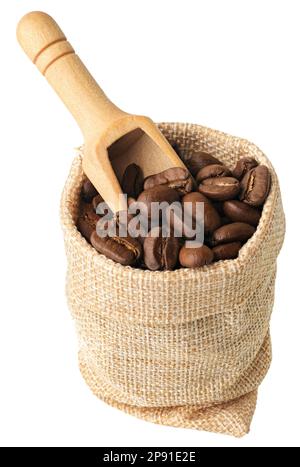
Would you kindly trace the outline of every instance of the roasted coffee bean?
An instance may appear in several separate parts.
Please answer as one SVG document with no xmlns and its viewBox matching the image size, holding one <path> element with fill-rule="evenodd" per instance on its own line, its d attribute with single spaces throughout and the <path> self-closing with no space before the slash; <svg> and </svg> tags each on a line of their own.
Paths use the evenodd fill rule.
<svg viewBox="0 0 300 467">
<path fill-rule="evenodd" d="M 91 202 L 94 197 L 99 193 L 89 179 L 86 179 L 83 183 L 81 191 L 81 196 L 84 201 L 88 203 L 89 202 Z"/>
<path fill-rule="evenodd" d="M 252 169 L 246 173 L 241 182 L 241 187 L 240 200 L 250 205 L 255 206 L 261 206 L 264 202 L 268 196 L 271 184 L 271 175 L 269 170 L 265 165 L 261 165 Z"/>
<path fill-rule="evenodd" d="M 253 226 L 257 226 L 259 222 L 261 215 L 261 211 L 243 202 L 235 200 L 224 201 L 223 206 L 224 214 L 233 222 L 242 222 L 247 223 Z"/>
<path fill-rule="evenodd" d="M 158 185 L 151 188 L 142 192 L 139 196 L 137 200 L 139 203 L 143 203 L 145 208 L 148 212 L 149 217 L 151 214 L 151 203 L 156 202 L 160 203 L 162 202 L 166 202 L 170 204 L 176 201 L 179 201 L 180 197 L 179 193 L 175 190 L 166 186 L 162 185 Z"/>
<path fill-rule="evenodd" d="M 171 236 L 167 237 L 162 237 L 162 233 L 161 228 L 155 226 L 148 234 L 144 240 L 143 244 L 144 256 L 144 262 L 147 267 L 152 271 L 161 270 L 170 270 L 174 269 L 176 265 L 178 260 L 178 255 L 180 247 L 179 239 Z"/>
<path fill-rule="evenodd" d="M 82 188 L 81 198 L 88 199 L 89 203 L 82 203 L 77 225 L 83 236 L 101 253 L 117 262 L 155 271 L 164 270 L 174 270 L 179 264 L 183 267 L 200 267 L 213 261 L 235 259 L 238 255 L 241 247 L 254 233 L 261 215 L 261 209 L 255 207 L 262 205 L 268 194 L 271 182 L 271 174 L 266 166 L 257 166 L 257 162 L 251 158 L 242 158 L 237 164 L 234 170 L 235 177 L 231 176 L 230 170 L 209 154 L 198 152 L 188 159 L 194 174 L 197 172 L 198 191 L 193 191 L 195 182 L 186 168 L 175 167 L 147 177 L 141 186 L 140 168 L 135 164 L 131 164 L 125 171 L 122 183 L 123 190 L 130 194 L 127 200 L 128 210 L 109 217 L 96 214 L 94 210 L 103 200 L 88 179 Z M 103 230 L 109 233 L 105 236 L 100 234 Z M 163 203 L 160 207 L 151 203 Z M 244 175 L 241 182 L 237 179 Z M 186 240 L 195 243 L 187 244 Z M 239 194 L 240 200 L 235 199 Z M 157 212 L 157 219 L 153 217 Z M 157 211 L 150 210 L 155 207 Z"/>
<path fill-rule="evenodd" d="M 184 162 L 187 167 L 193 176 L 196 176 L 200 169 L 211 164 L 217 164 L 222 165 L 222 164 L 218 159 L 211 155 L 207 153 L 200 151 L 198 151 L 185 158 L 184 157 Z"/>
<path fill-rule="evenodd" d="M 136 199 L 132 197 L 128 197 L 127 199 L 127 203 L 128 207 L 129 207 L 135 204 L 136 203 Z"/>
<path fill-rule="evenodd" d="M 130 235 L 142 242 L 147 234 L 150 228 L 151 224 L 151 219 L 148 213 L 145 209 L 144 205 L 140 206 L 137 200 L 133 198 L 128 198 L 128 213 L 129 217 L 128 226 L 128 231 Z"/>
<path fill-rule="evenodd" d="M 99 204 L 104 202 L 104 201 L 100 194 L 99 194 L 95 196 L 92 201 L 92 206 L 96 213 L 97 208 Z"/>
<path fill-rule="evenodd" d="M 235 167 L 232 172 L 232 176 L 239 180 L 241 180 L 247 172 L 258 165 L 258 163 L 254 158 L 248 157 L 244 157 L 239 160 L 238 161 Z"/>
<path fill-rule="evenodd" d="M 182 204 L 174 209 L 173 210 L 173 206 L 169 206 L 166 211 L 165 219 L 169 224 L 170 230 L 170 234 L 178 238 L 184 237 L 187 238 L 194 238 L 196 234 L 193 230 L 196 226 L 193 218 L 190 218 L 188 223 L 184 218 Z"/>
<path fill-rule="evenodd" d="M 107 235 L 111 237 L 118 236 L 124 237 L 128 235 L 133 237 L 136 235 L 131 235 L 130 226 L 130 222 L 134 217 L 128 210 L 124 210 L 118 212 L 113 215 L 106 216 L 99 219 L 97 226 L 97 232 L 106 232 Z M 101 235 L 102 237 L 105 235 Z"/>
<path fill-rule="evenodd" d="M 196 212 L 196 203 L 204 203 L 204 233 L 210 233 L 217 229 L 221 224 L 220 216 L 212 204 L 203 194 L 197 192 L 193 192 L 186 195 L 182 198 L 182 204 L 188 215 L 195 216 Z"/>
<path fill-rule="evenodd" d="M 223 165 L 217 164 L 212 164 L 202 168 L 197 174 L 196 177 L 196 181 L 199 185 L 202 181 L 208 178 L 220 177 L 224 177 L 231 176 L 231 173 L 229 169 Z"/>
<path fill-rule="evenodd" d="M 238 255 L 239 251 L 241 247 L 241 243 L 239 242 L 233 242 L 231 243 L 221 244 L 212 248 L 212 250 L 214 254 L 214 260 L 216 261 L 230 259 L 235 259 Z"/>
<path fill-rule="evenodd" d="M 232 177 L 217 177 L 213 178 L 210 178 L 203 180 L 199 187 L 199 191 L 206 196 L 211 199 L 219 201 L 223 201 L 227 200 L 232 199 L 237 196 L 240 189 L 240 185 L 238 180 Z"/>
<path fill-rule="evenodd" d="M 240 242 L 245 242 L 253 235 L 255 231 L 255 227 L 252 226 L 246 223 L 239 222 L 235 222 L 227 225 L 222 226 L 213 232 L 212 237 L 212 242 L 211 242 L 213 246 L 225 243 Z"/>
<path fill-rule="evenodd" d="M 140 193 L 142 192 L 143 188 L 144 179 L 143 177 L 143 173 L 140 167 L 134 163 L 128 165 L 123 175 L 121 185 L 123 193 L 130 197 L 137 198 Z"/>
<path fill-rule="evenodd" d="M 169 206 L 166 211 L 166 219 L 170 224 L 170 231 L 172 235 L 178 238 L 185 237 L 183 238 L 191 239 L 195 238 L 197 234 L 201 235 L 203 228 L 203 218 L 201 215 L 200 219 L 195 219 L 192 214 L 192 209 L 190 209 L 188 213 L 184 211 L 182 205 L 176 206 L 173 210 L 173 206 Z"/>
<path fill-rule="evenodd" d="M 213 260 L 214 256 L 212 250 L 205 245 L 197 247 L 191 247 L 183 246 L 179 253 L 179 261 L 182 267 L 191 268 L 195 268 L 210 264 Z"/>
<path fill-rule="evenodd" d="M 96 250 L 100 253 L 105 255 L 108 258 L 114 260 L 114 261 L 123 265 L 131 265 L 135 264 L 141 256 L 142 252 L 142 247 L 138 240 L 129 236 L 125 237 L 117 237 L 119 236 L 111 237 L 108 236 L 104 237 L 100 237 L 94 230 L 91 236 L 91 243 Z"/>
<path fill-rule="evenodd" d="M 149 176 L 145 179 L 144 184 L 144 190 L 146 190 L 154 187 L 160 185 L 166 186 L 174 189 L 180 193 L 185 194 L 191 192 L 193 187 L 193 181 L 191 176 L 187 169 L 180 167 L 174 167 L 165 170 L 157 174 Z"/>
<path fill-rule="evenodd" d="M 80 212 L 78 219 L 77 224 L 78 229 L 84 238 L 85 237 L 90 243 L 90 238 L 92 233 L 96 228 L 97 222 L 99 221 L 100 217 L 100 216 L 95 213 L 91 205 L 92 204 L 88 204 L 84 203 L 81 207 Z"/>
</svg>

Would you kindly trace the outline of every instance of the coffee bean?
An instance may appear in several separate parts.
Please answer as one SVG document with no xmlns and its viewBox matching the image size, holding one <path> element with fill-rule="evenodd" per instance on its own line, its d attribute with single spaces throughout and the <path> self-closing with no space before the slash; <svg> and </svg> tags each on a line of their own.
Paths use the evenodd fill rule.
<svg viewBox="0 0 300 467">
<path fill-rule="evenodd" d="M 160 185 L 166 186 L 174 189 L 180 193 L 185 194 L 191 192 L 193 187 L 193 182 L 192 178 L 187 169 L 180 167 L 174 167 L 165 170 L 157 174 L 149 176 L 145 179 L 144 184 L 144 190 L 146 190 L 154 187 Z"/>
<path fill-rule="evenodd" d="M 137 239 L 142 243 L 150 228 L 151 224 L 151 219 L 144 205 L 140 205 L 138 201 L 133 198 L 128 198 L 128 220 L 129 218 L 128 227 L 128 231 L 130 235 Z M 160 221 L 160 219 L 157 220 Z"/>
<path fill-rule="evenodd" d="M 239 180 L 241 180 L 247 172 L 258 165 L 258 163 L 254 158 L 248 157 L 244 157 L 239 160 L 238 161 L 235 167 L 232 172 L 232 176 L 238 179 Z"/>
<path fill-rule="evenodd" d="M 81 197 L 86 203 L 91 202 L 94 197 L 98 194 L 98 192 L 94 186 L 90 181 L 89 179 L 86 179 L 83 183 L 81 191 Z"/>
<path fill-rule="evenodd" d="M 235 259 L 238 255 L 239 251 L 241 247 L 241 243 L 239 242 L 233 242 L 231 243 L 221 244 L 212 248 L 212 250 L 214 254 L 214 260 L 216 261 L 230 259 Z"/>
<path fill-rule="evenodd" d="M 233 222 L 242 222 L 247 223 L 253 226 L 257 226 L 259 222 L 261 215 L 261 211 L 243 202 L 235 200 L 224 201 L 223 206 L 224 214 Z"/>
<path fill-rule="evenodd" d="M 255 207 L 262 205 L 268 194 L 271 182 L 271 176 L 267 167 L 258 165 L 254 159 L 246 157 L 239 160 L 233 172 L 235 177 L 231 176 L 230 170 L 214 157 L 199 151 L 187 159 L 199 184 L 198 191 L 193 191 L 195 183 L 188 170 L 181 167 L 174 167 L 150 176 L 143 180 L 141 169 L 135 164 L 130 164 L 125 171 L 122 182 L 122 189 L 130 195 L 127 200 L 128 210 L 121 212 L 109 216 L 98 215 L 94 211 L 103 200 L 89 180 L 85 180 L 80 197 L 90 202 L 81 204 L 77 225 L 79 230 L 86 239 L 91 242 L 95 249 L 118 263 L 155 271 L 174 270 L 179 264 L 183 267 L 200 267 L 213 261 L 227 260 L 236 258 L 242 245 L 254 234 L 261 215 L 261 209 Z M 107 236 L 101 235 L 105 229 Z M 239 195 L 240 200 L 233 199 Z M 194 242 L 189 244 L 185 241 Z M 242 177 L 242 181 L 237 180 Z"/>
<path fill-rule="evenodd" d="M 104 201 L 101 195 L 99 194 L 95 196 L 92 201 L 92 206 L 96 213 L 97 209 L 97 208 L 99 204 L 104 202 Z"/>
<path fill-rule="evenodd" d="M 127 203 L 128 207 L 129 207 L 135 204 L 136 203 L 136 199 L 132 197 L 128 197 L 127 199 Z"/>
<path fill-rule="evenodd" d="M 246 173 L 241 182 L 241 187 L 240 200 L 250 205 L 255 206 L 261 206 L 264 202 L 268 196 L 271 184 L 271 175 L 269 170 L 265 165 L 260 165 Z"/>
<path fill-rule="evenodd" d="M 182 204 L 184 208 L 188 215 L 195 217 L 196 213 L 196 209 L 197 203 L 204 203 L 204 233 L 210 233 L 217 229 L 221 224 L 220 216 L 212 204 L 203 194 L 197 192 L 193 192 L 186 195 L 182 198 Z"/>
<path fill-rule="evenodd" d="M 151 215 L 151 203 L 158 202 L 156 203 L 166 202 L 170 204 L 174 202 L 179 201 L 180 197 L 178 192 L 172 188 L 163 185 L 159 185 L 151 188 L 142 192 L 139 196 L 137 200 L 139 203 L 143 203 L 144 207 L 147 211 L 149 216 Z"/>
<path fill-rule="evenodd" d="M 130 197 L 137 198 L 140 193 L 142 192 L 143 188 L 144 179 L 143 177 L 143 173 L 140 167 L 134 163 L 128 165 L 123 175 L 121 185 L 122 189 L 125 194 Z"/>
<path fill-rule="evenodd" d="M 134 237 L 134 235 L 129 235 L 132 233 L 129 232 L 130 222 L 133 218 L 133 215 L 127 210 L 121 210 L 114 215 L 113 216 L 111 212 L 109 216 L 101 217 L 97 224 L 97 232 L 105 232 L 109 237 L 119 236 L 124 237 L 128 235 Z M 105 235 L 103 234 L 100 236 L 102 237 Z"/>
<path fill-rule="evenodd" d="M 143 244 L 144 254 L 144 262 L 147 267 L 152 271 L 161 270 L 170 270 L 174 269 L 177 263 L 180 246 L 179 240 L 176 238 L 171 236 L 167 237 L 162 237 L 162 230 L 158 227 L 154 227 L 148 234 L 144 240 Z"/>
<path fill-rule="evenodd" d="M 221 201 L 232 199 L 237 195 L 240 189 L 240 185 L 238 180 L 232 177 L 216 177 L 214 178 L 210 178 L 203 180 L 199 187 L 199 191 L 203 194 L 209 198 L 214 200 Z"/>
<path fill-rule="evenodd" d="M 213 164 L 206 166 L 199 170 L 196 176 L 196 181 L 199 185 L 202 181 L 208 178 L 219 177 L 226 177 L 231 175 L 231 174 L 230 170 L 223 165 L 217 164 Z"/>
<path fill-rule="evenodd" d="M 192 215 L 193 208 L 184 210 L 182 204 L 173 208 L 173 206 L 169 206 L 166 211 L 166 219 L 168 223 L 169 221 L 171 234 L 176 237 L 179 238 L 183 237 L 188 239 L 192 239 L 196 237 L 196 235 L 203 235 L 203 216 L 200 214 L 199 218 L 195 218 L 196 214 Z"/>
<path fill-rule="evenodd" d="M 191 247 L 183 246 L 179 253 L 179 261 L 182 267 L 191 268 L 195 268 L 210 264 L 213 260 L 214 255 L 211 249 L 205 245 L 197 247 Z"/>
<path fill-rule="evenodd" d="M 80 209 L 80 213 L 78 218 L 77 225 L 78 229 L 82 235 L 82 236 L 86 238 L 86 240 L 90 242 L 90 238 L 92 233 L 96 228 L 97 222 L 99 221 L 100 217 L 100 216 L 95 213 L 91 205 L 92 204 L 89 204 L 83 203 Z"/>
<path fill-rule="evenodd" d="M 213 232 L 212 236 L 212 240 L 211 242 L 213 246 L 225 243 L 240 242 L 245 242 L 253 235 L 255 231 L 255 227 L 245 223 L 240 222 L 236 222 L 226 225 L 222 226 Z"/>
<path fill-rule="evenodd" d="M 114 261 L 123 265 L 134 265 L 138 261 L 141 256 L 142 252 L 142 247 L 139 241 L 129 236 L 125 237 L 117 237 L 119 236 L 111 237 L 107 236 L 103 237 L 98 236 L 97 232 L 93 231 L 91 238 L 91 243 L 96 250 L 100 253 L 105 255 L 108 258 L 114 260 Z"/>
<path fill-rule="evenodd" d="M 222 164 L 218 159 L 211 155 L 202 151 L 198 151 L 190 155 L 184 159 L 185 164 L 193 176 L 196 176 L 200 169 L 211 164 L 217 164 L 222 165 Z"/>
</svg>

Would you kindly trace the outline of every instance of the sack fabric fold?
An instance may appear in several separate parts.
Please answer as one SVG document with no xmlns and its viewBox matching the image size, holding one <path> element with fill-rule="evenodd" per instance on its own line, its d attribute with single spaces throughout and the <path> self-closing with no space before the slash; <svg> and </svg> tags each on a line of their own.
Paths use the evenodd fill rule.
<svg viewBox="0 0 300 467">
<path fill-rule="evenodd" d="M 68 266 L 67 281 L 67 295 L 69 307 L 76 326 L 79 340 L 79 365 L 84 379 L 95 395 L 115 407 L 146 420 L 162 424 L 230 434 L 239 437 L 248 432 L 255 408 L 258 388 L 268 370 L 271 360 L 271 349 L 269 326 L 273 304 L 277 257 L 284 238 L 285 222 L 277 176 L 268 159 L 255 145 L 245 140 L 194 124 L 164 123 L 158 125 L 170 142 L 177 143 L 184 160 L 198 150 L 210 153 L 232 168 L 240 157 L 249 156 L 268 166 L 272 175 L 271 191 L 263 209 L 261 220 L 253 237 L 243 246 L 237 259 L 219 262 L 197 269 L 179 269 L 175 271 L 157 272 L 146 271 L 120 265 L 97 253 L 85 240 L 76 228 L 80 191 L 83 179 L 82 160 L 80 154 L 75 158 L 63 192 L 61 203 L 61 219 L 64 235 Z"/>
</svg>

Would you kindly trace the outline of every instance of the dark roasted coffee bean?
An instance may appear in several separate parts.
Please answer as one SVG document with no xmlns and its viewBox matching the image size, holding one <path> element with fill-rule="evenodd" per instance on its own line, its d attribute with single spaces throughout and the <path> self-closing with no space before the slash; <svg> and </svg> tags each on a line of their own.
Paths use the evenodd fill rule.
<svg viewBox="0 0 300 467">
<path fill-rule="evenodd" d="M 222 226 L 213 232 L 212 237 L 212 245 L 217 245 L 225 243 L 240 242 L 244 242 L 248 240 L 255 232 L 255 228 L 248 224 L 239 222 L 235 222 L 227 225 Z"/>
<path fill-rule="evenodd" d="M 237 176 L 243 172 L 247 171 L 241 182 L 236 177 L 230 176 L 230 170 L 213 157 L 205 153 L 197 153 L 197 181 L 200 185 L 197 192 L 193 191 L 195 181 L 185 167 L 174 167 L 148 177 L 143 181 L 143 192 L 138 186 L 140 182 L 139 168 L 135 163 L 128 166 L 124 174 L 122 184 L 123 190 L 130 194 L 127 200 L 128 210 L 109 216 L 97 215 L 94 210 L 103 200 L 98 193 L 91 198 L 92 190 L 88 192 L 88 188 L 94 188 L 89 181 L 85 181 L 85 189 L 82 188 L 81 197 L 92 200 L 87 204 L 82 202 L 77 225 L 83 236 L 90 241 L 96 250 L 118 263 L 125 265 L 130 265 L 154 271 L 173 270 L 179 265 L 190 268 L 200 267 L 215 261 L 237 259 L 241 246 L 254 234 L 261 215 L 261 209 L 254 207 L 262 205 L 270 189 L 271 176 L 267 166 L 257 166 L 257 162 L 250 158 L 241 158 L 235 169 Z M 101 235 L 106 229 L 108 236 Z M 240 194 L 240 200 L 235 199 Z"/>
<path fill-rule="evenodd" d="M 250 206 L 242 201 L 235 200 L 224 201 L 223 206 L 224 214 L 233 222 L 244 222 L 254 226 L 258 225 L 261 216 L 261 212 L 260 210 Z"/>
<path fill-rule="evenodd" d="M 137 237 L 137 239 L 142 246 L 143 246 L 146 236 L 147 235 L 141 235 Z"/>
<path fill-rule="evenodd" d="M 138 201 L 133 198 L 128 198 L 128 230 L 129 234 L 135 238 L 138 238 L 142 243 L 144 238 L 147 234 L 150 228 L 151 220 L 143 204 L 138 203 Z"/>
<path fill-rule="evenodd" d="M 206 179 L 200 184 L 199 189 L 200 192 L 209 198 L 218 201 L 222 201 L 232 199 L 237 195 L 240 189 L 240 185 L 238 180 L 232 177 L 216 177 L 214 178 L 210 178 Z"/>
<path fill-rule="evenodd" d="M 238 179 L 239 180 L 241 180 L 247 172 L 258 165 L 258 163 L 254 158 L 248 157 L 244 157 L 239 160 L 238 161 L 235 167 L 232 172 L 232 176 Z"/>
<path fill-rule="evenodd" d="M 89 179 L 86 179 L 83 183 L 81 191 L 81 196 L 84 201 L 88 203 L 89 202 L 91 202 L 94 197 L 98 194 L 98 192 L 94 186 L 90 181 Z"/>
<path fill-rule="evenodd" d="M 84 238 L 85 237 L 89 242 L 92 233 L 96 228 L 97 223 L 100 218 L 94 211 L 91 205 L 92 204 L 88 204 L 84 203 L 81 207 L 80 212 L 78 219 L 77 225 L 78 229 Z"/>
<path fill-rule="evenodd" d="M 181 204 L 180 206 L 173 209 L 173 207 L 169 206 L 166 211 L 166 219 L 169 224 L 171 235 L 176 236 L 174 237 L 180 238 L 184 236 L 186 238 L 193 238 L 197 235 L 194 229 L 196 229 L 196 223 L 192 217 L 188 219 L 184 219 L 184 214 L 183 209 Z M 201 224 L 200 229 L 202 225 Z M 201 221 L 202 222 L 202 218 Z"/>
<path fill-rule="evenodd" d="M 184 159 L 185 164 L 193 176 L 196 176 L 200 169 L 211 164 L 218 164 L 222 165 L 222 164 L 218 159 L 211 155 L 207 153 L 200 151 L 199 151 L 192 154 L 185 158 Z"/>
<path fill-rule="evenodd" d="M 179 238 L 183 237 L 188 239 L 192 239 L 196 237 L 196 235 L 203 235 L 203 217 L 200 213 L 199 219 L 195 219 L 192 214 L 193 208 L 184 211 L 183 206 L 179 205 L 174 208 L 173 210 L 173 206 L 169 206 L 166 211 L 166 219 L 169 224 L 171 234 L 176 237 Z"/>
<path fill-rule="evenodd" d="M 116 236 L 125 237 L 129 234 L 129 236 L 133 236 L 129 230 L 130 226 L 130 222 L 133 220 L 133 216 L 128 210 L 124 210 L 118 212 L 114 215 L 105 216 L 100 219 L 97 225 L 97 232 L 105 232 L 108 236 L 112 237 Z M 101 235 L 103 238 L 104 234 Z"/>
<path fill-rule="evenodd" d="M 136 199 L 132 197 L 128 197 L 127 200 L 127 204 L 129 208 L 131 206 L 135 204 L 133 203 L 136 203 Z"/>
<path fill-rule="evenodd" d="M 261 206 L 264 202 L 268 196 L 271 184 L 271 175 L 269 170 L 265 165 L 261 165 L 252 169 L 246 173 L 241 182 L 241 187 L 240 200 L 250 205 L 255 206 Z"/>
<path fill-rule="evenodd" d="M 182 204 L 188 215 L 195 216 L 196 212 L 196 203 L 204 203 L 204 229 L 205 233 L 210 233 L 217 229 L 221 224 L 220 216 L 212 204 L 203 194 L 197 192 L 193 192 L 186 195 L 182 198 Z"/>
<path fill-rule="evenodd" d="M 91 242 L 93 246 L 99 253 L 104 254 L 108 258 L 114 260 L 114 261 L 123 265 L 134 265 L 138 261 L 141 256 L 142 252 L 142 247 L 138 240 L 133 238 L 129 236 L 125 237 L 117 237 L 119 236 L 111 237 L 107 236 L 103 237 L 98 236 L 97 232 L 95 230 L 91 236 Z"/>
<path fill-rule="evenodd" d="M 144 207 L 148 212 L 149 218 L 151 214 L 151 203 L 158 202 L 156 203 L 166 202 L 170 204 L 174 202 L 179 201 L 180 197 L 179 193 L 175 190 L 166 186 L 162 185 L 158 185 L 142 192 L 139 196 L 137 200 L 139 203 L 143 203 Z"/>
<path fill-rule="evenodd" d="M 179 261 L 182 267 L 191 268 L 197 268 L 206 265 L 210 264 L 213 260 L 214 256 L 212 250 L 205 245 L 197 247 L 191 247 L 183 246 L 179 253 Z"/>
<path fill-rule="evenodd" d="M 180 247 L 180 244 L 178 239 L 174 237 L 162 237 L 162 233 L 161 228 L 155 226 L 148 234 L 144 240 L 143 244 L 144 256 L 144 262 L 147 267 L 152 271 L 159 270 L 171 270 L 175 268 L 178 260 L 178 255 Z"/>
<path fill-rule="evenodd" d="M 208 178 L 221 177 L 226 177 L 231 175 L 231 173 L 229 169 L 223 165 L 219 164 L 213 164 L 206 166 L 199 170 L 196 176 L 196 181 L 199 185 L 202 181 Z"/>
<path fill-rule="evenodd" d="M 92 225 L 84 219 L 81 217 L 78 218 L 77 227 L 83 237 L 89 242 L 92 234 L 95 229 L 96 225 Z"/>
<path fill-rule="evenodd" d="M 122 179 L 121 185 L 123 193 L 130 197 L 137 198 L 140 193 L 142 192 L 143 188 L 144 179 L 143 177 L 143 173 L 140 167 L 134 163 L 128 165 L 124 172 Z"/>
<path fill-rule="evenodd" d="M 231 243 L 221 244 L 212 248 L 212 250 L 214 254 L 214 260 L 216 261 L 230 259 L 235 259 L 238 255 L 239 251 L 241 247 L 241 243 L 239 242 L 233 242 Z"/>
<path fill-rule="evenodd" d="M 193 187 L 193 181 L 191 176 L 187 169 L 180 167 L 174 167 L 165 170 L 157 174 L 149 176 L 145 179 L 144 184 L 144 190 L 152 188 L 159 185 L 163 185 L 174 189 L 180 193 L 185 194 L 191 192 Z"/>
<path fill-rule="evenodd" d="M 95 196 L 92 201 L 92 206 L 96 213 L 97 208 L 99 204 L 104 202 L 104 201 L 100 194 L 99 194 Z"/>
</svg>

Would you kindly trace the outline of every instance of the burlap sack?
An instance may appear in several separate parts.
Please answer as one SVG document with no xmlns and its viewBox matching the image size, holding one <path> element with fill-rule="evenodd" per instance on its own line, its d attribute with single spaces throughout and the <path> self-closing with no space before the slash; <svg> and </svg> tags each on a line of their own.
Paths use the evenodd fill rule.
<svg viewBox="0 0 300 467">
<path fill-rule="evenodd" d="M 80 155 L 75 158 L 62 196 L 61 215 L 68 263 L 67 286 L 68 303 L 77 328 L 79 340 L 79 362 L 83 377 L 95 395 L 113 406 L 146 420 L 162 424 L 225 433 L 240 437 L 248 432 L 256 403 L 257 389 L 267 372 L 271 359 L 269 324 L 273 304 L 277 257 L 283 241 L 285 225 L 277 177 L 269 161 L 256 146 L 244 140 L 196 125 L 172 123 L 159 125 L 168 139 L 177 143 L 185 158 L 195 150 L 203 150 L 217 157 L 232 168 L 241 156 L 251 156 L 269 167 L 272 173 L 272 188 L 255 234 L 241 250 L 238 259 L 220 262 L 196 270 L 180 269 L 170 272 L 149 272 L 119 265 L 99 254 L 89 245 L 76 229 L 79 194 L 83 177 Z"/>
</svg>

